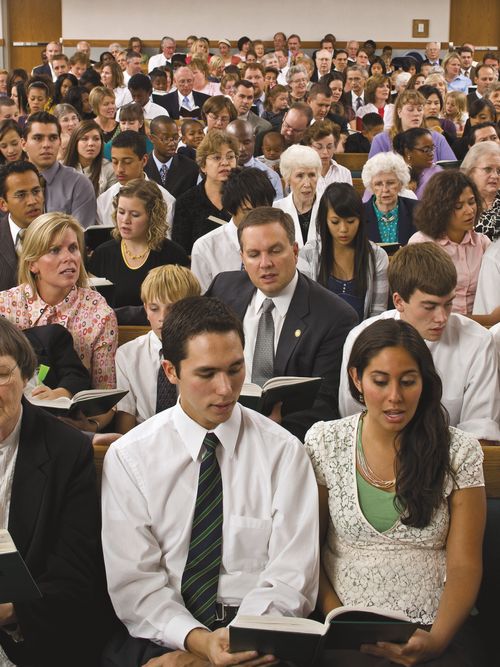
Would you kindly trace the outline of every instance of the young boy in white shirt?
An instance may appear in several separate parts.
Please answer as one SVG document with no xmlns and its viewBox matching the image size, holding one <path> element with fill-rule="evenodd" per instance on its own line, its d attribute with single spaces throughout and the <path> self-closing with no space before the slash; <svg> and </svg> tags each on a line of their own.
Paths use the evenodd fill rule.
<svg viewBox="0 0 500 667">
<path fill-rule="evenodd" d="M 119 433 L 126 433 L 138 424 L 156 414 L 162 402 L 159 392 L 158 379 L 162 355 L 161 332 L 164 319 L 171 305 L 178 300 L 191 296 L 199 296 L 201 292 L 199 282 L 189 269 L 176 265 L 167 265 L 151 269 L 141 286 L 141 296 L 148 320 L 151 326 L 151 331 L 119 347 L 115 359 L 118 389 L 128 389 L 129 393 L 117 404 L 116 429 Z M 175 401 L 175 395 L 172 391 L 171 400 Z M 163 409 L 171 405 L 161 405 Z"/>
</svg>

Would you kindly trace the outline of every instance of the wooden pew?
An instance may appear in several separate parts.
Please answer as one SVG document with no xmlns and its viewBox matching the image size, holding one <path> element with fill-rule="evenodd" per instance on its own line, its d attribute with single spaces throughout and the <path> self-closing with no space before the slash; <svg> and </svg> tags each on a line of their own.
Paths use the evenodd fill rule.
<svg viewBox="0 0 500 667">
<path fill-rule="evenodd" d="M 361 172 L 368 158 L 368 153 L 339 153 L 334 156 L 335 161 L 349 169 L 352 172 Z"/>
<path fill-rule="evenodd" d="M 118 344 L 119 346 L 149 332 L 150 328 L 149 326 L 129 325 L 118 325 Z"/>
<path fill-rule="evenodd" d="M 488 498 L 493 498 L 500 499 L 500 446 L 486 445 L 483 448 L 484 458 L 483 467 L 485 479 L 486 493 Z"/>
</svg>

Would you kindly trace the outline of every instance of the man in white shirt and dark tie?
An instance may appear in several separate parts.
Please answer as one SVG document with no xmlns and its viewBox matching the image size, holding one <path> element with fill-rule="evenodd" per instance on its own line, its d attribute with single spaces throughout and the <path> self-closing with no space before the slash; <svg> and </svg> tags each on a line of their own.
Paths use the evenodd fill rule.
<svg viewBox="0 0 500 667">
<path fill-rule="evenodd" d="M 367 76 L 367 72 L 361 67 L 357 65 L 348 67 L 346 77 L 346 84 L 349 88 L 349 92 L 345 93 L 344 97 L 347 105 L 351 107 L 355 112 L 365 104 L 364 97 L 364 92 Z"/>
<path fill-rule="evenodd" d="M 225 626 L 239 614 L 307 616 L 314 607 L 317 591 L 319 545 L 317 493 L 312 467 L 300 442 L 272 421 L 237 403 L 245 376 L 244 338 L 242 322 L 219 300 L 193 296 L 173 304 L 162 326 L 163 367 L 170 382 L 178 386 L 180 398 L 176 405 L 147 420 L 114 443 L 105 458 L 102 493 L 103 515 L 103 546 L 110 595 L 117 615 L 127 627 L 109 646 L 103 663 L 110 667 L 140 667 L 153 658 L 171 652 L 193 664 L 239 664 L 251 660 L 253 665 L 267 664 L 271 658 L 251 651 L 229 654 L 229 634 Z"/>
</svg>

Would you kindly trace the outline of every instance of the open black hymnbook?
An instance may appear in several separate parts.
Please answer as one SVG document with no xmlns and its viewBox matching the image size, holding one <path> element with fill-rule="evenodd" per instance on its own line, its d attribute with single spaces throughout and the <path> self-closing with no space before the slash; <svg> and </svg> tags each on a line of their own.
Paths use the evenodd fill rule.
<svg viewBox="0 0 500 667">
<path fill-rule="evenodd" d="M 72 399 L 65 397 L 61 397 L 54 399 L 38 399 L 36 397 L 29 397 L 29 401 L 34 405 L 48 410 L 53 413 L 72 417 L 79 409 L 88 417 L 94 416 L 105 413 L 116 405 L 128 392 L 127 390 L 108 389 L 110 390 L 98 389 L 94 390 L 87 390 L 81 391 L 74 395 Z"/>
<path fill-rule="evenodd" d="M 42 596 L 26 565 L 23 559 L 17 550 L 8 530 L 4 529 L 0 529 L 0 604 L 12 602 L 21 602 L 33 600 Z"/>
<path fill-rule="evenodd" d="M 303 618 L 271 616 L 238 616 L 229 627 L 231 652 L 254 650 L 262 654 L 271 654 L 282 660 L 289 660 L 304 667 L 312 665 L 325 649 L 359 649 L 361 644 L 371 644 L 381 641 L 400 643 L 406 643 L 419 625 L 400 612 L 372 607 L 340 607 L 330 611 L 323 623 Z"/>
<path fill-rule="evenodd" d="M 239 402 L 243 405 L 266 415 L 270 413 L 277 402 L 283 402 L 281 413 L 284 415 L 311 408 L 315 399 L 322 381 L 322 377 L 307 377 L 282 376 L 271 378 L 262 387 L 253 383 L 244 383 L 240 395 Z"/>
</svg>

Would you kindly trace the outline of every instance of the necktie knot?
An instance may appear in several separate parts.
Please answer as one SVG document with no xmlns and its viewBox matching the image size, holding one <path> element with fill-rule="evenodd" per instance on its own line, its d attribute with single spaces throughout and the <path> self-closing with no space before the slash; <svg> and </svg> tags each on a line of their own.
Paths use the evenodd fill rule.
<svg viewBox="0 0 500 667">
<path fill-rule="evenodd" d="M 203 444 L 207 450 L 212 453 L 215 451 L 220 442 L 217 436 L 212 432 L 207 432 L 207 433 L 203 441 Z"/>
<path fill-rule="evenodd" d="M 272 310 L 275 306 L 275 305 L 272 299 L 268 298 L 266 298 L 263 302 L 262 307 L 262 311 L 265 313 L 272 311 Z"/>
</svg>

